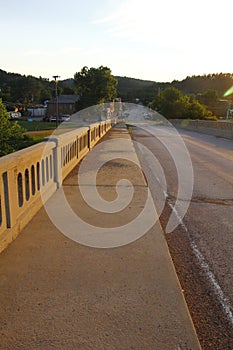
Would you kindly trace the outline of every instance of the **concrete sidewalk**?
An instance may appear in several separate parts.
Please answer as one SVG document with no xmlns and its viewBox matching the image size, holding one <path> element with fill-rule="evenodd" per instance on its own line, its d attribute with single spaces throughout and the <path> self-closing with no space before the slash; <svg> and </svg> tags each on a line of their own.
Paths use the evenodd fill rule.
<svg viewBox="0 0 233 350">
<path fill-rule="evenodd" d="M 53 224 L 43 207 L 17 238 L 0 256 L 0 349 L 63 349 L 67 350 L 72 349 L 114 349 L 118 350 L 125 349 L 162 349 L 201 349 L 170 257 L 164 235 L 158 221 L 145 235 L 129 244 L 107 249 L 89 247 L 78 243 L 66 237 Z M 127 160 L 117 158 L 104 164 L 97 176 L 97 189 L 104 199 L 110 201 L 116 199 L 116 182 L 126 176 L 134 186 L 134 195 L 130 204 L 118 213 L 100 213 L 87 205 L 81 197 L 80 187 L 77 181 L 78 167 L 73 171 L 64 182 L 63 189 L 67 200 L 74 213 L 93 226 L 107 228 L 122 227 L 139 215 L 145 204 L 148 189 L 143 175 L 138 166 Z M 108 133 L 102 142 L 120 137 L 130 140 L 126 127 L 117 126 Z M 48 205 L 60 211 L 62 205 L 60 201 L 60 191 L 49 200 Z M 61 218 L 67 230 L 71 230 L 74 224 L 72 220 Z M 100 152 L 100 157 L 106 160 L 109 149 L 107 145 L 106 152 Z M 92 185 L 88 182 L 81 185 L 90 191 Z M 127 240 L 132 238 L 132 232 L 126 232 Z M 128 185 L 122 183 L 122 195 Z M 111 149 L 112 154 L 117 150 Z M 130 155 L 137 159 L 136 155 Z"/>
</svg>

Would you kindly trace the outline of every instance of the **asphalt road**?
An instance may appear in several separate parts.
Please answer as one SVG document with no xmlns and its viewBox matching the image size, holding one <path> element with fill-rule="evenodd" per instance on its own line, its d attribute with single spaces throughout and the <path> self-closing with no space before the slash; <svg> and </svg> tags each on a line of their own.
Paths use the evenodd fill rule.
<svg viewBox="0 0 233 350">
<path fill-rule="evenodd" d="M 233 141 L 193 132 L 179 130 L 180 138 L 172 128 L 161 126 L 153 126 L 149 127 L 138 123 L 137 127 L 133 127 L 133 139 L 148 148 L 158 160 L 161 167 L 157 174 L 153 174 L 150 160 L 142 150 L 141 145 L 137 146 L 138 156 L 149 177 L 150 186 L 153 193 L 156 205 L 159 209 L 164 204 L 160 219 L 165 231 L 171 214 L 177 217 L 178 226 L 166 234 L 169 248 L 175 264 L 181 284 L 185 291 L 185 294 L 203 349 L 233 349 L 233 195 Z M 161 173 L 161 168 L 164 173 L 166 185 L 164 183 Z M 189 152 L 191 163 L 186 157 Z M 182 206 L 176 206 L 176 199 Z"/>
</svg>

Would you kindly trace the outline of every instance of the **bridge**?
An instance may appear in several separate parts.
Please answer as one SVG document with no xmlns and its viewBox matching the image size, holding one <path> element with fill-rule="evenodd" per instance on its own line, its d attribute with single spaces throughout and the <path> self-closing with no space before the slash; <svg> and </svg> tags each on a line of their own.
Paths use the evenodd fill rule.
<svg viewBox="0 0 233 350">
<path fill-rule="evenodd" d="M 97 189 L 106 200 L 113 201 L 116 195 L 115 185 L 124 170 L 135 188 L 134 204 L 118 214 L 99 214 L 96 209 L 90 209 L 81 197 L 81 185 L 77 183 L 77 174 L 81 163 L 96 145 L 104 141 L 121 139 L 118 144 L 120 153 L 131 152 L 136 159 L 136 152 L 132 149 L 125 150 L 121 147 L 124 140 L 130 141 L 130 136 L 125 125 L 111 120 L 107 120 L 51 137 L 47 141 L 1 158 L 0 163 L 1 186 L 0 191 L 0 303 L 1 307 L 0 322 L 0 343 L 2 349 L 157 349 L 200 349 L 200 345 L 168 250 L 163 231 L 158 221 L 145 234 L 128 244 L 112 247 L 95 248 L 76 241 L 61 233 L 57 226 L 51 221 L 46 208 L 55 203 L 55 213 L 61 209 L 59 193 L 63 191 L 73 211 L 78 211 L 84 222 L 93 219 L 96 227 L 110 228 L 114 226 L 126 225 L 125 219 L 134 217 L 143 207 L 147 184 L 142 173 L 134 163 L 119 158 L 114 162 L 108 161 L 98 175 L 97 182 Z M 107 155 L 116 151 L 106 146 L 99 154 L 104 159 L 108 159 Z M 72 222 L 62 220 L 67 229 L 72 228 Z M 125 236 L 129 238 L 133 234 L 125 229 Z M 121 183 L 123 194 L 128 184 Z"/>
</svg>

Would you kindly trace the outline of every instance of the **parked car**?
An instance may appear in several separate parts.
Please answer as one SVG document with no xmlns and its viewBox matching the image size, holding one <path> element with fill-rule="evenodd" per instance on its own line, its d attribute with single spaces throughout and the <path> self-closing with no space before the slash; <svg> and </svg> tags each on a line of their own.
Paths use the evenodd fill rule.
<svg viewBox="0 0 233 350">
<path fill-rule="evenodd" d="M 11 111 L 7 113 L 9 114 L 11 120 L 16 119 L 20 119 L 22 115 L 21 114 L 20 112 Z"/>
<path fill-rule="evenodd" d="M 61 122 L 68 121 L 70 120 L 70 115 L 68 114 L 64 114 L 66 115 L 62 115 L 61 118 Z"/>
<path fill-rule="evenodd" d="M 63 115 L 58 118 L 58 122 L 61 123 L 59 122 L 69 121 L 70 119 L 70 115 L 66 114 L 67 115 Z M 46 118 L 47 121 L 52 122 L 56 122 L 57 119 L 56 116 L 51 115 L 50 117 Z"/>
<path fill-rule="evenodd" d="M 56 122 L 57 119 L 56 116 L 50 116 L 49 118 L 49 122 Z"/>
</svg>

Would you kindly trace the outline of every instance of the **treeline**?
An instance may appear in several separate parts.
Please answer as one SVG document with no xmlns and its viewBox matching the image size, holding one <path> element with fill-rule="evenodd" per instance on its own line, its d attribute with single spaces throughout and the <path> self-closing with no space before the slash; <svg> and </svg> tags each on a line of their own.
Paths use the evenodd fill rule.
<svg viewBox="0 0 233 350">
<path fill-rule="evenodd" d="M 233 84 L 233 73 L 218 73 L 216 74 L 200 75 L 188 77 L 181 81 L 174 80 L 171 84 L 172 86 L 177 88 L 185 94 L 194 94 L 203 93 L 209 90 L 215 90 L 219 98 L 222 98 L 224 94 Z"/>
<path fill-rule="evenodd" d="M 176 80 L 170 82 L 157 82 L 117 76 L 115 77 L 118 83 L 116 87 L 118 97 L 127 102 L 135 102 L 138 98 L 146 107 L 159 94 L 165 89 L 169 87 L 173 87 L 178 89 L 184 94 L 196 99 L 207 106 L 210 101 L 213 107 L 213 97 L 216 101 L 222 99 L 224 94 L 233 84 L 233 73 L 216 73 L 218 74 L 199 75 L 189 76 L 180 81 Z M 55 86 L 54 81 L 50 81 L 46 78 L 22 75 L 14 73 L 10 73 L 0 70 L 0 96 L 9 111 L 13 105 L 20 104 L 25 106 L 42 103 L 46 100 L 50 100 L 55 94 Z M 75 79 L 71 78 L 63 81 L 59 81 L 58 90 L 58 94 L 72 94 L 79 93 L 79 89 L 75 83 Z M 217 104 L 214 108 L 217 110 L 219 108 Z"/>
<path fill-rule="evenodd" d="M 54 88 L 49 80 L 41 77 L 40 78 L 36 78 L 32 76 L 27 76 L 14 73 L 8 73 L 0 69 L 0 96 L 4 102 L 13 103 L 27 103 L 31 102 L 42 103 L 43 101 L 52 97 L 53 91 Z"/>
<path fill-rule="evenodd" d="M 233 74 L 227 73 L 220 73 L 218 74 L 212 74 L 187 77 L 184 80 L 180 81 L 175 80 L 170 83 L 166 82 L 158 82 L 146 81 L 124 77 L 117 77 L 118 81 L 118 94 L 122 97 L 123 101 L 134 102 L 139 99 L 142 104 L 146 106 L 153 106 L 153 108 L 161 112 L 169 118 L 175 117 L 184 118 L 207 118 L 205 119 L 225 118 L 231 100 L 233 104 L 233 98 L 232 94 L 226 98 L 224 95 L 227 90 L 233 86 Z M 165 98 L 163 101 L 165 105 L 161 108 L 161 96 L 164 96 L 163 92 L 168 93 L 169 99 L 171 91 L 176 91 L 177 94 L 181 93 L 189 103 L 184 104 L 184 100 L 181 101 L 180 96 L 173 105 L 174 109 L 171 106 L 169 100 Z"/>
<path fill-rule="evenodd" d="M 6 71 L 0 70 L 0 97 L 5 104 L 8 110 L 17 105 L 21 105 L 28 106 L 30 105 L 44 103 L 45 100 L 50 100 L 55 94 L 55 85 L 53 81 L 49 81 L 49 79 L 41 77 L 37 78 L 30 75 L 29 76 L 12 73 L 7 73 Z M 58 93 L 70 94 L 74 93 L 74 89 L 66 84 L 61 82 L 58 87 Z"/>
</svg>

